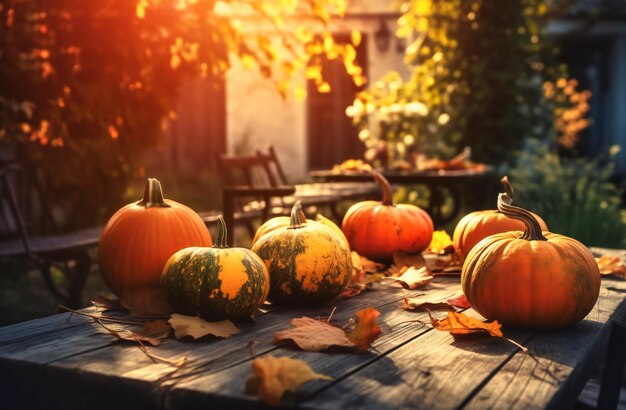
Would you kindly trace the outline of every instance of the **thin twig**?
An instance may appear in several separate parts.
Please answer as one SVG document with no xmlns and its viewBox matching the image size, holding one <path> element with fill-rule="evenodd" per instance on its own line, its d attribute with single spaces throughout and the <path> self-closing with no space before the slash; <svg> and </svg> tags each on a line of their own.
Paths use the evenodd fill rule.
<svg viewBox="0 0 626 410">
<path fill-rule="evenodd" d="M 329 316 L 327 320 L 326 321 L 327 323 L 331 323 L 330 322 L 337 308 L 335 307 L 334 307 Z"/>
<path fill-rule="evenodd" d="M 255 340 L 250 340 L 248 343 L 250 350 L 251 356 L 253 359 L 256 358 L 255 344 Z"/>
</svg>

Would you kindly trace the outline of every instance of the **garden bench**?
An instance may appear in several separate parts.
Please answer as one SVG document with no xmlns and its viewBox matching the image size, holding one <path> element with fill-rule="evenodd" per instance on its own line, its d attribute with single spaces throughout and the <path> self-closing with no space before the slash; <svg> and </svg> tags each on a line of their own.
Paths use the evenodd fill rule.
<svg viewBox="0 0 626 410">
<path fill-rule="evenodd" d="M 316 306 L 300 307 L 276 307 L 256 317 L 254 322 L 236 322 L 241 332 L 226 339 L 210 337 L 194 341 L 167 339 L 157 347 L 147 347 L 151 354 L 171 360 L 187 355 L 188 365 L 178 368 L 151 361 L 135 344 L 116 341 L 108 332 L 90 318 L 66 313 L 0 328 L 0 408 L 120 409 L 268 408 L 255 397 L 245 393 L 245 382 L 251 374 L 252 359 L 268 356 L 286 356 L 303 360 L 317 372 L 331 376 L 332 380 L 311 381 L 283 399 L 284 406 L 311 409 L 396 409 L 400 408 L 463 409 L 509 408 L 526 409 L 560 409 L 573 407 L 581 390 L 607 348 L 607 343 L 615 345 L 623 354 L 623 336 L 611 328 L 626 318 L 626 280 L 603 278 L 599 298 L 594 308 L 584 320 L 568 328 L 543 331 L 503 327 L 504 335 L 524 345 L 531 353 L 527 354 L 503 339 L 481 335 L 457 338 L 432 328 L 426 312 L 411 312 L 397 307 L 404 297 L 443 297 L 460 290 L 459 277 L 437 276 L 429 287 L 412 291 L 380 285 L 352 299 L 336 299 Z M 383 332 L 369 351 L 360 354 L 339 350 L 332 352 L 306 352 L 272 343 L 273 333 L 289 327 L 289 319 L 296 317 L 327 318 L 334 310 L 333 321 L 338 324 L 346 324 L 356 311 L 369 306 L 376 308 L 381 314 L 377 320 Z M 598 405 L 601 409 L 614 407 L 616 389 L 607 391 L 603 382 L 604 393 Z M 606 363 L 623 370 L 624 359 L 608 348 Z M 613 370 L 611 377 L 619 383 L 622 374 Z M 470 308 L 463 311 L 469 316 L 481 317 Z M 445 311 L 432 311 L 436 317 L 444 317 Z M 83 311 L 98 314 L 93 307 Z"/>
<path fill-rule="evenodd" d="M 257 150 L 254 154 L 238 156 L 232 155 L 219 155 L 218 160 L 225 185 L 223 195 L 224 220 L 230 233 L 235 221 L 244 221 L 252 238 L 257 228 L 251 221 L 259 217 L 264 220 L 277 215 L 288 215 L 293 204 L 299 199 L 306 212 L 310 214 L 320 209 L 326 209 L 326 215 L 340 224 L 343 215 L 338 208 L 338 203 L 343 200 L 354 200 L 362 198 L 372 198 L 380 196 L 379 189 L 375 183 L 361 183 L 341 182 L 290 184 L 273 147 L 269 146 L 264 150 Z M 205 222 L 213 222 L 216 215 L 204 215 Z"/>
<path fill-rule="evenodd" d="M 8 163 L 0 163 L 0 258 L 20 258 L 25 259 L 33 263 L 40 273 L 46 286 L 52 294 L 69 307 L 81 307 L 81 296 L 92 262 L 89 251 L 97 247 L 103 227 L 97 227 L 61 234 L 50 235 L 30 234 L 29 224 L 22 211 L 24 204 L 19 201 L 14 188 L 12 175 L 19 171 L 19 165 Z M 51 275 L 53 267 L 58 269 L 67 277 L 68 285 L 66 290 L 60 290 Z M 47 205 L 42 195 L 38 195 L 40 206 L 45 210 Z"/>
</svg>

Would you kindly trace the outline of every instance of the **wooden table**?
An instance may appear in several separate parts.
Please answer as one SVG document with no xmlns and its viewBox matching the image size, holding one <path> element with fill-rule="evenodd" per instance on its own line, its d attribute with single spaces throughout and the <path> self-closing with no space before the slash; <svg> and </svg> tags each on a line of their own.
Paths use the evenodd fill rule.
<svg viewBox="0 0 626 410">
<path fill-rule="evenodd" d="M 494 174 L 494 167 L 486 166 L 482 171 L 471 170 L 412 171 L 398 170 L 386 170 L 380 171 L 391 184 L 408 185 L 421 185 L 426 186 L 429 192 L 428 204 L 425 208 L 432 218 L 435 224 L 439 228 L 456 219 L 462 209 L 461 205 L 463 201 L 467 212 L 483 208 L 486 197 L 494 191 L 490 187 Z M 361 171 L 347 171 L 319 170 L 308 173 L 314 180 L 344 182 L 357 182 L 372 181 L 372 177 L 369 173 Z M 461 195 L 461 189 L 467 186 L 471 187 L 471 192 L 467 195 Z M 446 198 L 450 199 L 450 210 L 445 212 Z M 494 184 L 494 188 L 499 188 Z M 493 202 L 495 208 L 495 198 Z"/>
<path fill-rule="evenodd" d="M 573 404 L 605 346 L 609 321 L 626 318 L 626 281 L 603 278 L 599 301 L 585 320 L 570 328 L 544 332 L 503 328 L 505 335 L 526 346 L 533 355 L 526 354 L 502 339 L 480 336 L 458 339 L 415 321 L 428 321 L 426 313 L 404 311 L 397 306 L 403 297 L 426 294 L 443 297 L 460 288 L 458 277 L 437 277 L 427 289 L 412 291 L 381 286 L 349 300 L 335 300 L 317 308 L 279 309 L 258 317 L 255 323 L 238 323 L 242 333 L 225 340 L 178 341 L 170 339 L 149 351 L 162 357 L 173 358 L 188 352 L 190 363 L 172 374 L 173 367 L 153 363 L 133 344 L 116 341 L 90 318 L 61 314 L 18 324 L 0 329 L 0 408 L 124 409 L 161 408 L 265 408 L 257 399 L 244 393 L 244 385 L 251 372 L 252 349 L 257 356 L 270 355 L 302 358 L 316 371 L 333 377 L 334 381 L 313 381 L 302 386 L 297 394 L 284 398 L 285 405 L 306 408 L 346 409 L 448 408 L 568 408 Z M 271 343 L 273 332 L 288 327 L 288 318 L 303 316 L 327 317 L 336 305 L 333 321 L 344 325 L 358 309 L 373 305 L 382 313 L 378 320 L 383 332 L 370 351 L 360 354 L 341 352 L 309 353 Z M 436 311 L 434 316 L 443 317 L 446 311 Z M 465 313 L 478 316 L 470 309 Z"/>
</svg>

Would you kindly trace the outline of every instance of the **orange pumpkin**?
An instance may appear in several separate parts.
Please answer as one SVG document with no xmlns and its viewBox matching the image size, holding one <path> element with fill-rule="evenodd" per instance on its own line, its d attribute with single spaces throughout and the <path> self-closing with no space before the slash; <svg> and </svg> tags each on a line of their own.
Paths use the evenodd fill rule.
<svg viewBox="0 0 626 410">
<path fill-rule="evenodd" d="M 351 248 L 359 254 L 373 260 L 381 262 L 390 262 L 393 258 L 393 254 L 397 251 L 402 251 L 410 253 L 418 253 L 427 248 L 431 241 L 433 233 L 433 222 L 429 215 L 419 207 L 409 204 L 393 204 L 390 183 L 377 171 L 369 170 L 382 190 L 383 195 L 382 202 L 374 201 L 362 201 L 351 206 L 343 218 L 342 228 Z"/>
<path fill-rule="evenodd" d="M 130 310 L 142 313 L 161 313 L 168 308 L 160 289 L 160 279 L 163 268 L 168 259 L 177 251 L 191 246 L 208 247 L 212 245 L 212 240 L 209 232 L 199 215 L 191 209 L 174 201 L 164 199 L 160 181 L 151 177 L 147 181 L 143 200 L 126 205 L 115 213 L 106 225 L 100 239 L 98 254 L 100 268 L 104 281 L 114 294 L 118 296 L 122 304 Z"/>
<path fill-rule="evenodd" d="M 463 262 L 471 249 L 485 237 L 498 233 L 525 229 L 524 223 L 519 220 L 509 218 L 497 210 L 484 210 L 470 213 L 464 216 L 455 227 L 453 234 L 453 246 L 461 262 Z M 505 175 L 501 180 L 508 195 L 512 198 L 513 188 Z M 547 231 L 548 227 L 541 217 L 533 213 L 532 215 L 537 219 L 542 231 Z"/>
<path fill-rule="evenodd" d="M 600 272 L 592 254 L 584 245 L 572 238 L 549 232 L 542 232 L 539 224 L 530 212 L 513 205 L 510 197 L 505 193 L 499 195 L 498 208 L 505 216 L 519 220 L 525 225 L 525 230 L 495 234 L 480 241 L 468 254 L 462 269 L 462 288 L 472 307 L 487 319 L 496 320 L 507 325 L 531 328 L 556 328 L 570 325 L 583 319 L 595 305 L 600 290 Z"/>
</svg>

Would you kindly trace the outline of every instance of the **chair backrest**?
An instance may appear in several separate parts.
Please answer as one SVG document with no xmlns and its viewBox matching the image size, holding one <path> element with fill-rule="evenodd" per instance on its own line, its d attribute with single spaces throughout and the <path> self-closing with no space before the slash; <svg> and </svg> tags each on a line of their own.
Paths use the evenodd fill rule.
<svg viewBox="0 0 626 410">
<path fill-rule="evenodd" d="M 0 164 L 0 199 L 0 239 L 12 239 L 16 237 L 20 237 L 25 251 L 29 254 L 31 253 L 28 234 L 25 220 L 21 212 L 18 202 L 16 194 L 11 182 L 10 173 L 12 167 L 8 164 Z"/>
</svg>

